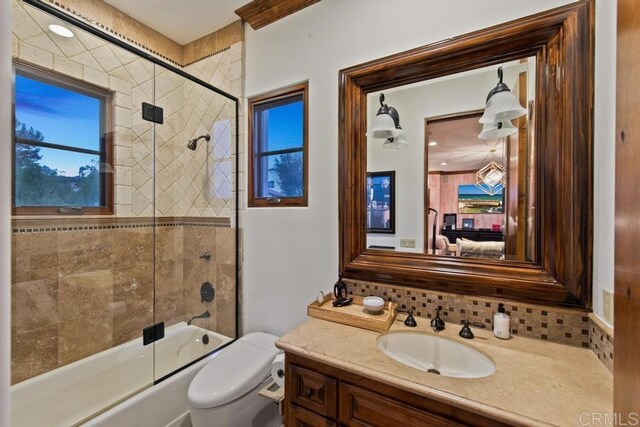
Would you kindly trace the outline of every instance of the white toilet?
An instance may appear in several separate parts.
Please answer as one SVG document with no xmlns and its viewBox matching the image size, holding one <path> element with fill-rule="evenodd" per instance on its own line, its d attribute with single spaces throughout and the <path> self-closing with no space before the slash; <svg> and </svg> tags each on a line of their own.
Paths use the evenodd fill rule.
<svg viewBox="0 0 640 427">
<path fill-rule="evenodd" d="M 188 397 L 191 407 L 191 419 L 193 427 L 245 426 L 260 427 L 280 426 L 282 422 L 277 403 L 258 395 L 258 391 L 265 383 L 270 374 L 271 364 L 275 356 L 280 352 L 275 346 L 278 337 L 264 333 L 251 333 L 241 338 L 214 356 L 195 376 L 188 389 Z"/>
</svg>

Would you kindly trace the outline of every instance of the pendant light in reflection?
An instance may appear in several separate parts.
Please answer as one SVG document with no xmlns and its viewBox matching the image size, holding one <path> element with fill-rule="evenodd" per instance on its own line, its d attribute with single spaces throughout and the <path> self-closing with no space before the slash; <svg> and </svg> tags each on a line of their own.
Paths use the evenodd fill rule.
<svg viewBox="0 0 640 427">
<path fill-rule="evenodd" d="M 491 149 L 491 161 L 476 173 L 476 187 L 483 191 L 485 193 L 491 196 L 498 194 L 505 186 L 504 175 L 505 177 L 505 168 L 499 163 L 495 162 L 494 157 L 495 149 Z"/>
<path fill-rule="evenodd" d="M 498 75 L 499 81 L 495 88 L 490 91 L 487 97 L 485 110 L 483 115 L 478 121 L 483 124 L 488 124 L 508 121 L 525 115 L 527 111 L 519 102 L 517 96 L 511 92 L 509 88 L 503 81 L 503 67 L 498 67 Z"/>
</svg>

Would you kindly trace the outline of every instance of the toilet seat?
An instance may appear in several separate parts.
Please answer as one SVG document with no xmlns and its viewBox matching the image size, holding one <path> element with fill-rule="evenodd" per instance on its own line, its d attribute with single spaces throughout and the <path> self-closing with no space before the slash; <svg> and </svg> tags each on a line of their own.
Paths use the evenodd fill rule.
<svg viewBox="0 0 640 427">
<path fill-rule="evenodd" d="M 232 402 L 244 396 L 258 386 L 268 375 L 272 361 L 279 351 L 275 346 L 277 337 L 263 333 L 252 333 L 241 338 L 219 352 L 196 374 L 188 389 L 188 398 L 193 408 L 205 409 L 218 407 Z"/>
</svg>

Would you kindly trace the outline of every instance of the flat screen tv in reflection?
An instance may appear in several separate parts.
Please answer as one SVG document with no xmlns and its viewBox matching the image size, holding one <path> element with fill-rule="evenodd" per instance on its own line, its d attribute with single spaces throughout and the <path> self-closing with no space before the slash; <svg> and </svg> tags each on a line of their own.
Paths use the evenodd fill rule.
<svg viewBox="0 0 640 427">
<path fill-rule="evenodd" d="M 501 189 L 495 195 L 489 195 L 475 185 L 473 184 L 466 184 L 458 186 L 458 212 L 462 214 L 502 214 L 504 211 L 504 203 L 503 190 Z"/>
<path fill-rule="evenodd" d="M 384 233 L 391 234 L 395 233 L 395 171 L 386 171 L 384 172 L 373 172 L 367 173 L 366 199 L 367 201 L 367 233 Z"/>
</svg>

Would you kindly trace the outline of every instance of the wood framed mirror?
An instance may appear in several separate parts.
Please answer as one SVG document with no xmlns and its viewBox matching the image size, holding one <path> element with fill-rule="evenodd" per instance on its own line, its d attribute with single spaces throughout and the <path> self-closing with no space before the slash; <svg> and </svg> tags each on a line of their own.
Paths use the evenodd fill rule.
<svg viewBox="0 0 640 427">
<path fill-rule="evenodd" d="M 584 0 L 531 16 L 355 66 L 340 71 L 339 116 L 339 183 L 340 271 L 344 278 L 374 281 L 448 292 L 499 297 L 539 304 L 590 308 L 591 300 L 593 198 L 592 194 L 593 94 L 593 1 Z M 515 183 L 501 202 L 506 209 L 504 230 L 508 229 L 509 217 L 522 220 L 524 214 L 531 227 L 513 225 L 503 238 L 508 249 L 500 259 L 467 257 L 428 252 L 428 222 L 420 226 L 421 251 L 411 252 L 372 248 L 390 246 L 379 242 L 368 241 L 367 228 L 368 203 L 366 178 L 369 171 L 367 133 L 370 129 L 372 100 L 382 91 L 392 92 L 400 88 L 462 74 L 495 69 L 499 65 L 528 63 L 533 103 L 520 96 L 528 111 L 526 123 L 513 121 L 521 138 L 527 138 L 527 163 L 513 154 L 519 150 L 505 143 L 505 178 Z M 423 179 L 408 185 L 425 188 L 424 211 L 428 212 L 429 194 L 428 171 L 425 166 Z M 396 227 L 401 227 L 402 193 L 397 189 Z M 456 219 L 467 229 L 480 221 L 471 217 Z M 523 193 L 532 201 L 527 204 L 517 202 Z M 402 176 L 396 172 L 398 187 L 402 186 Z M 417 144 L 423 149 L 423 141 L 412 140 L 409 144 Z M 420 212 L 418 221 L 422 224 L 425 212 Z"/>
</svg>

